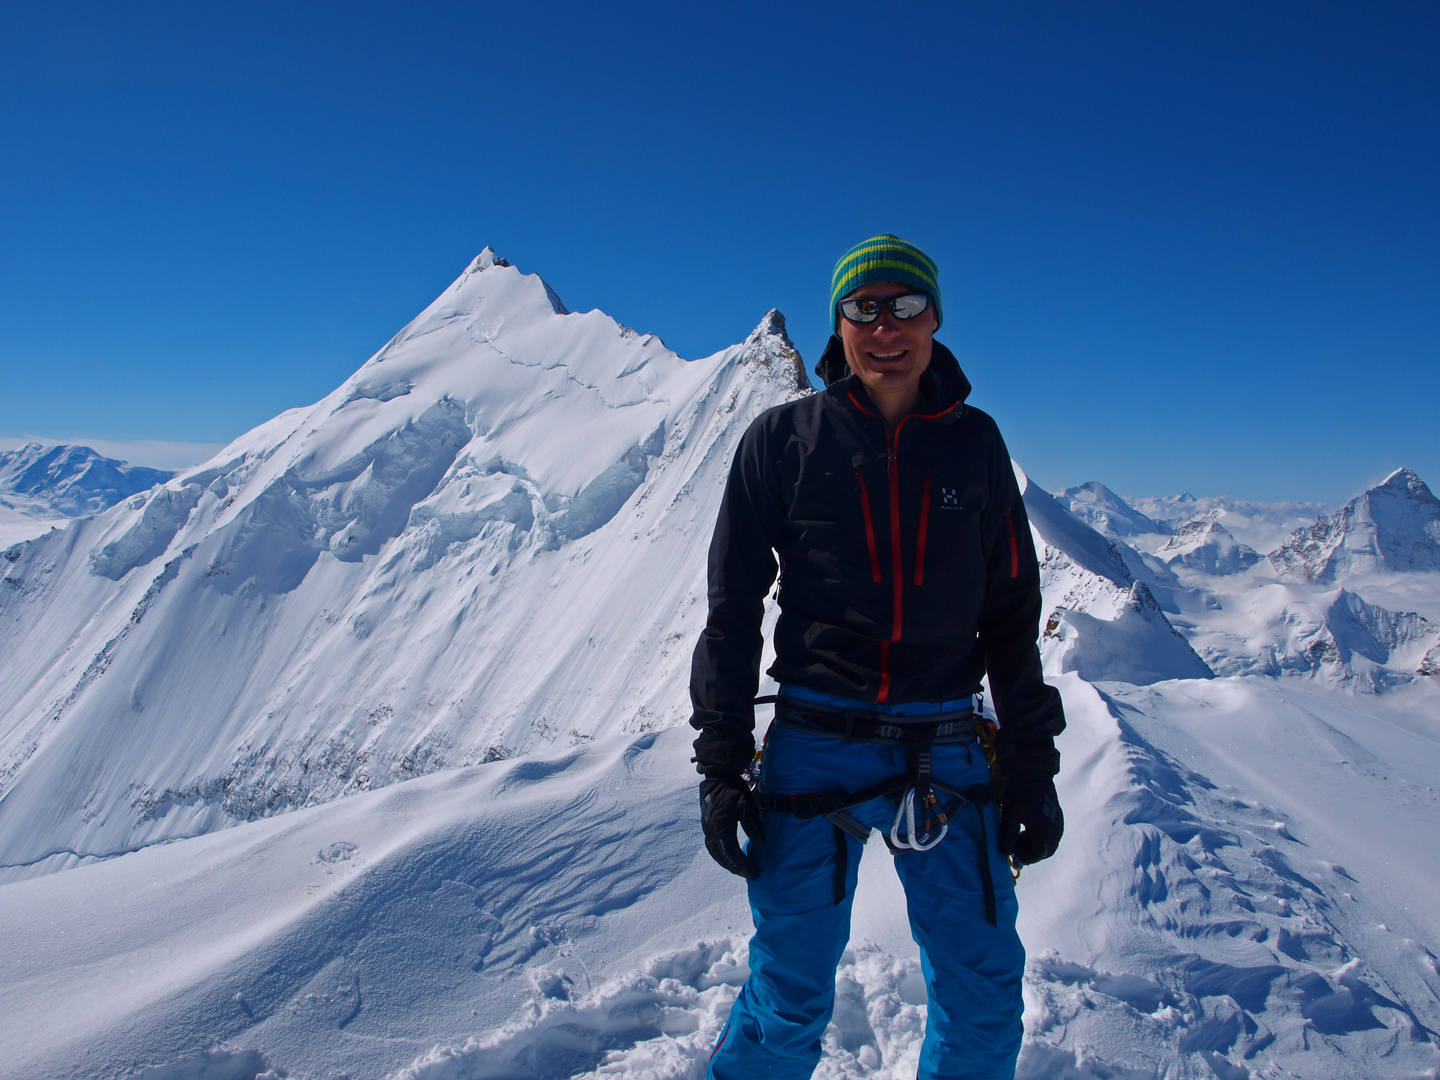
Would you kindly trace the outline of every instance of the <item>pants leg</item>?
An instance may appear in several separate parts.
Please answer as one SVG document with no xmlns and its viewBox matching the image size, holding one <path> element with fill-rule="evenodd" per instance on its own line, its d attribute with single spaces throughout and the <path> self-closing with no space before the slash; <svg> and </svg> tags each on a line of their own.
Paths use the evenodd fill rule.
<svg viewBox="0 0 1440 1080">
<path fill-rule="evenodd" d="M 750 944 L 750 973 L 710 1061 L 708 1076 L 716 1080 L 807 1080 L 821 1057 L 822 1039 L 834 1009 L 836 968 L 849 938 L 850 914 L 862 845 L 847 838 L 847 887 L 841 904 L 834 903 L 836 846 L 834 826 L 825 818 L 802 821 L 784 812 L 762 812 L 767 841 L 746 847 L 760 867 L 760 876 L 747 884 L 755 931 Z M 764 759 L 762 782 L 766 790 L 778 795 L 843 790 L 878 782 L 896 772 L 889 753 L 879 748 L 782 728 L 772 728 Z"/>
<path fill-rule="evenodd" d="M 998 813 L 994 806 L 984 807 L 983 848 L 980 815 L 973 805 L 960 809 L 944 841 L 930 852 L 900 852 L 895 865 L 905 890 L 912 933 L 919 946 L 928 995 L 928 1022 L 920 1059 L 919 1080 L 1012 1080 L 1021 1043 L 1022 987 L 1025 953 L 1015 928 L 1018 907 L 1009 870 L 997 847 Z M 982 851 L 989 860 L 996 893 L 997 925 L 989 925 L 979 867 Z M 935 776 L 949 780 L 959 772 L 954 756 L 964 748 L 936 748 Z M 954 782 L 960 787 L 975 782 L 973 773 Z M 955 764 L 947 769 L 946 757 Z"/>
<path fill-rule="evenodd" d="M 777 1080 L 807 1080 L 821 1057 L 822 1039 L 834 1009 L 836 967 L 848 941 L 850 902 L 841 904 L 793 913 L 766 913 L 759 904 L 751 902 L 756 928 L 750 944 L 750 976 L 737 999 L 710 1063 L 709 1076 L 717 1080 L 748 1080 L 762 1077 Z"/>
</svg>

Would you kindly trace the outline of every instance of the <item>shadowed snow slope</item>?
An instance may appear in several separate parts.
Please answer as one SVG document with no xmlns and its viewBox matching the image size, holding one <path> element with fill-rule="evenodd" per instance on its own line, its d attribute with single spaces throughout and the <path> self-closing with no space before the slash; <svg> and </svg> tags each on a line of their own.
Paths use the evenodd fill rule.
<svg viewBox="0 0 1440 1080">
<path fill-rule="evenodd" d="M 45 870 L 453 766 L 682 721 L 689 650 L 705 618 L 704 550 L 735 441 L 758 412 L 800 394 L 804 375 L 775 312 L 743 344 L 690 364 L 598 312 L 568 314 L 542 280 L 508 266 L 487 249 L 456 282 L 343 385 L 315 406 L 285 413 L 164 486 L 8 552 L 0 592 L 0 863 L 14 874 Z"/>
<path fill-rule="evenodd" d="M 1085 679 L 1118 679 L 1141 684 L 1172 678 L 1209 678 L 1211 671 L 1169 621 L 1146 583 L 1132 573 L 1118 543 L 1107 539 L 1036 486 L 1016 467 L 1040 562 L 1045 608 L 1041 647 L 1047 673 L 1075 672 Z M 1130 556 L 1138 563 L 1141 557 L 1131 549 Z"/>
</svg>

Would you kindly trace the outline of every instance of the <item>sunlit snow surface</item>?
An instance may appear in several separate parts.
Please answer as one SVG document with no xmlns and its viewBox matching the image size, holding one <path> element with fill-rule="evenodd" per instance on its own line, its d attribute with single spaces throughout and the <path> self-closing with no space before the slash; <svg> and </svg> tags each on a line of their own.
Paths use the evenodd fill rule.
<svg viewBox="0 0 1440 1080">
<path fill-rule="evenodd" d="M 715 867 L 700 847 L 684 693 L 689 651 L 704 616 L 704 551 L 730 452 L 753 415 L 798 393 L 794 352 L 773 315 L 742 345 L 691 364 L 598 313 L 569 314 L 547 288 L 489 253 L 324 402 L 276 417 L 199 468 L 96 516 L 6 548 L 0 591 L 0 1002 L 0 1077 L 301 1078 L 698 1078 L 746 970 L 744 884 Z M 1023 1078 L 1435 1077 L 1440 1066 L 1439 800 L 1440 677 L 1440 575 L 1352 564 L 1329 581 L 1235 556 L 1240 542 L 1264 551 L 1256 508 L 1200 507 L 1213 516 L 1180 536 L 1098 533 L 1018 472 L 1043 565 L 1042 654 L 1071 722 L 1061 741 L 1067 836 L 1056 858 L 1025 870 L 1018 888 L 1028 953 Z M 924 990 L 889 855 L 870 843 L 820 1077 L 913 1077 L 925 1015 Z M 1431 525 L 1392 498 L 1384 513 L 1338 514 L 1324 542 L 1380 549 L 1395 518 L 1423 545 Z M 1138 520 L 1118 497 L 1095 484 L 1105 521 Z"/>
<path fill-rule="evenodd" d="M 308 1077 L 698 1076 L 746 967 L 743 885 L 714 866 L 699 846 L 685 730 L 614 738 L 561 754 L 469 767 L 0 888 L 4 941 L 2 1076 L 105 1076 L 164 1066 L 150 1077 L 252 1077 L 268 1068 Z M 1436 969 L 1437 796 L 1428 783 L 1440 763 L 1434 739 L 1354 708 L 1355 699 L 1256 678 L 1095 687 L 1061 675 L 1070 717 L 1061 787 L 1070 829 L 1059 855 L 1021 875 L 1022 933 L 1030 950 L 1023 1077 L 1287 1076 L 1332 1077 L 1422 1076 L 1435 1067 L 1440 987 Z M 852 944 L 840 970 L 840 1003 L 819 1076 L 896 1078 L 914 1074 L 925 1000 L 888 856 L 877 840 L 866 850 Z"/>
</svg>

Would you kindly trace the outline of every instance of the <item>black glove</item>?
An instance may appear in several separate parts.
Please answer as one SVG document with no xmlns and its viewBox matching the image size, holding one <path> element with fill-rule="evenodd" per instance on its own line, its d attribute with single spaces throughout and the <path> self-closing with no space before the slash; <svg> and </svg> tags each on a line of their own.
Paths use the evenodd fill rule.
<svg viewBox="0 0 1440 1080">
<path fill-rule="evenodd" d="M 1064 832 L 1064 820 L 1053 778 L 1059 767 L 1059 755 L 1050 739 L 1020 741 L 999 747 L 999 767 L 1003 782 L 1003 797 L 998 845 L 1001 854 L 1013 857 L 1018 864 L 1030 864 L 1047 858 L 1055 853 Z"/>
<path fill-rule="evenodd" d="M 730 872 L 749 879 L 758 877 L 759 867 L 740 847 L 736 829 L 737 823 L 754 842 L 763 842 L 765 838 L 758 805 L 744 780 L 737 776 L 716 776 L 703 779 L 700 785 L 701 820 L 707 850 L 719 865 Z"/>
<path fill-rule="evenodd" d="M 1063 815 L 1052 778 L 1024 778 L 1007 780 L 1000 824 L 999 847 L 1001 854 L 1012 857 L 1020 864 L 1031 864 L 1047 858 L 1055 853 L 1064 831 Z"/>
</svg>

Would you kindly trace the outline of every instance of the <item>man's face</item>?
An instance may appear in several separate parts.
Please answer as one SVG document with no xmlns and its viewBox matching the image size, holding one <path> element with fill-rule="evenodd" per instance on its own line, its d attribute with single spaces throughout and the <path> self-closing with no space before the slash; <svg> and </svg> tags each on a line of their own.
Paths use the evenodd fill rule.
<svg viewBox="0 0 1440 1080">
<path fill-rule="evenodd" d="M 839 333 L 850 370 L 858 376 L 873 399 L 892 396 L 907 397 L 913 393 L 921 375 L 930 364 L 935 327 L 935 310 L 933 302 L 923 313 L 908 320 L 899 320 L 885 307 L 875 321 L 867 324 L 853 323 L 842 315 L 839 319 Z M 875 282 L 853 291 L 848 297 L 887 299 L 918 291 L 913 287 L 891 282 Z"/>
</svg>

